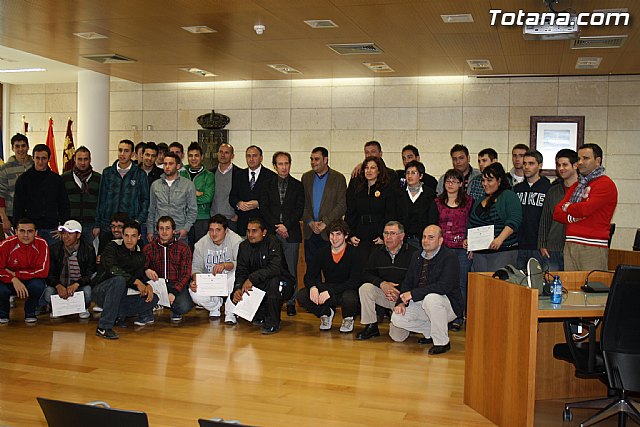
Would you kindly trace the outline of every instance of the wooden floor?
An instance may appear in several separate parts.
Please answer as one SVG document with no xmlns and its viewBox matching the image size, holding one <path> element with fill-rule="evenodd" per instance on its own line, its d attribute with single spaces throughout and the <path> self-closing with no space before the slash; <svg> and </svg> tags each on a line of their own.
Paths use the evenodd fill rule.
<svg viewBox="0 0 640 427">
<path fill-rule="evenodd" d="M 192 311 L 179 326 L 170 325 L 166 309 L 156 314 L 156 324 L 141 328 L 118 329 L 121 339 L 109 341 L 94 336 L 97 320 L 79 321 L 76 317 L 54 321 L 43 315 L 36 326 L 26 326 L 22 320 L 23 310 L 12 309 L 12 323 L 0 326 L 0 426 L 45 426 L 46 422 L 36 401 L 36 396 L 79 402 L 106 401 L 113 407 L 143 411 L 148 414 L 151 426 L 196 426 L 198 418 L 222 417 L 260 426 L 484 426 L 493 424 L 463 404 L 464 332 L 451 333 L 452 351 L 442 356 L 427 356 L 427 346 L 418 345 L 413 335 L 404 343 L 394 343 L 387 337 L 388 323 L 381 325 L 382 336 L 365 342 L 355 341 L 355 334 L 339 334 L 339 315 L 334 320 L 334 330 L 322 333 L 318 329 L 318 320 L 306 312 L 289 319 L 283 312 L 283 329 L 274 336 L 263 336 L 256 327 L 244 322 L 234 327 L 225 326 L 221 321 L 210 322 L 205 311 Z M 536 414 L 536 425 L 562 425 L 562 402 L 544 402 Z M 570 426 L 589 415 L 589 411 L 581 411 Z"/>
</svg>

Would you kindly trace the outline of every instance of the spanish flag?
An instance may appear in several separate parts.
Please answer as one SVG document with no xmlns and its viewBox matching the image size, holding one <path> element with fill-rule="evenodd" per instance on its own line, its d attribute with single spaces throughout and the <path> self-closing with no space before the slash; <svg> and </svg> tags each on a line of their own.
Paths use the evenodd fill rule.
<svg viewBox="0 0 640 427">
<path fill-rule="evenodd" d="M 51 150 L 51 155 L 49 161 L 49 166 L 54 173 L 59 173 L 57 163 L 54 134 L 53 129 L 53 120 L 50 116 L 49 121 L 48 131 L 46 139 L 46 146 Z"/>
<path fill-rule="evenodd" d="M 72 125 L 73 121 L 69 117 L 65 138 L 65 148 L 63 154 L 63 172 L 69 171 L 73 169 L 75 161 L 74 162 L 75 149 L 72 132 Z"/>
</svg>

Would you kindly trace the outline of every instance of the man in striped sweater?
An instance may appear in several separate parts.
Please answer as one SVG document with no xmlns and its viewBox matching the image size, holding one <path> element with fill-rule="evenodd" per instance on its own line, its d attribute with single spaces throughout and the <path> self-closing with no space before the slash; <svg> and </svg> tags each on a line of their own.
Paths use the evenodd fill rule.
<svg viewBox="0 0 640 427">
<path fill-rule="evenodd" d="M 97 172 L 93 171 L 91 163 L 91 154 L 88 148 L 81 146 L 76 151 L 74 155 L 74 165 L 73 169 L 62 174 L 62 180 L 69 199 L 70 207 L 70 217 L 80 222 L 82 229 L 82 234 L 81 238 L 86 242 L 91 245 L 93 241 L 92 229 L 96 226 L 96 211 L 101 179 L 101 174 Z"/>
<path fill-rule="evenodd" d="M 11 138 L 11 146 L 15 154 L 8 159 L 0 168 L 0 217 L 4 231 L 7 235 L 12 232 L 13 210 L 13 199 L 16 181 L 20 175 L 33 166 L 33 158 L 28 154 L 29 146 L 28 138 L 22 134 L 18 133 Z"/>
<path fill-rule="evenodd" d="M 578 168 L 579 174 L 578 181 L 569 188 L 560 203 L 554 207 L 553 219 L 566 225 L 566 241 L 564 251 L 564 258 L 565 270 L 570 271 L 599 269 L 608 270 L 608 242 L 610 230 L 610 223 L 617 204 L 618 194 L 615 183 L 605 174 L 605 169 L 601 166 L 603 156 L 602 149 L 596 144 L 585 144 L 578 149 Z"/>
</svg>

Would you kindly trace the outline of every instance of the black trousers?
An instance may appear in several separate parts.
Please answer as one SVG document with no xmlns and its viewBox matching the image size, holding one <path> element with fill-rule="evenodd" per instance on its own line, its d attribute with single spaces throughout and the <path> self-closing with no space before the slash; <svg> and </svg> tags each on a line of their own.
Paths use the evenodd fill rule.
<svg viewBox="0 0 640 427">
<path fill-rule="evenodd" d="M 325 315 L 330 315 L 330 309 L 335 310 L 337 306 L 342 306 L 342 318 L 355 317 L 358 313 L 360 306 L 358 290 L 350 289 L 340 293 L 333 292 L 329 289 L 330 298 L 321 305 L 317 305 L 310 300 L 310 289 L 306 287 L 299 290 L 298 297 L 298 302 L 307 310 L 318 317 Z"/>
<path fill-rule="evenodd" d="M 266 293 L 262 302 L 254 318 L 255 319 L 264 319 L 265 326 L 270 327 L 279 325 L 280 321 L 280 317 L 283 298 L 279 288 L 280 286 L 280 278 L 273 278 L 263 282 L 252 284 Z"/>
</svg>

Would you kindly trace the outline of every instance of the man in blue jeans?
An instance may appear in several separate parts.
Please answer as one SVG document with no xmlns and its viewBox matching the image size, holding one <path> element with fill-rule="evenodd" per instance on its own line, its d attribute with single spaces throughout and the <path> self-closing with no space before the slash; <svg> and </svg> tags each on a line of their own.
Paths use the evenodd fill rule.
<svg viewBox="0 0 640 427">
<path fill-rule="evenodd" d="M 46 287 L 45 280 L 49 270 L 49 249 L 46 241 L 37 235 L 34 222 L 26 218 L 21 218 L 16 226 L 16 235 L 8 237 L 0 243 L 0 324 L 5 324 L 9 322 L 10 303 L 10 297 L 14 295 L 21 299 L 26 300 L 24 306 L 26 323 L 31 324 L 36 323 L 37 319 L 35 314 L 37 305 Z"/>
<path fill-rule="evenodd" d="M 122 238 L 109 242 L 101 256 L 100 269 L 94 281 L 93 297 L 95 302 L 103 309 L 96 331 L 97 336 L 107 339 L 119 339 L 118 335 L 113 329 L 117 319 L 120 326 L 124 326 L 124 318 L 130 316 L 139 316 L 134 325 L 143 326 L 154 323 L 153 308 L 158 303 L 158 298 L 153 292 L 152 286 L 146 283 L 145 269 L 146 257 L 141 251 L 138 245 L 141 235 L 140 225 L 136 221 L 125 224 Z"/>
</svg>

